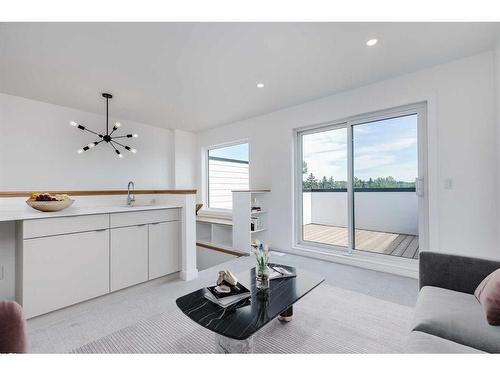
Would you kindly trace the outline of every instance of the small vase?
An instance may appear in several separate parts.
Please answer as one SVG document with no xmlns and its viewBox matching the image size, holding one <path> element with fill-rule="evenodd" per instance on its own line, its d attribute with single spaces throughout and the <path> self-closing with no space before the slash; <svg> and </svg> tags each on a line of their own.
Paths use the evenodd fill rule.
<svg viewBox="0 0 500 375">
<path fill-rule="evenodd" d="M 270 282 L 269 275 L 269 269 L 266 264 L 266 266 L 265 267 L 261 267 L 257 264 L 256 271 L 256 288 L 262 290 L 269 289 Z"/>
</svg>

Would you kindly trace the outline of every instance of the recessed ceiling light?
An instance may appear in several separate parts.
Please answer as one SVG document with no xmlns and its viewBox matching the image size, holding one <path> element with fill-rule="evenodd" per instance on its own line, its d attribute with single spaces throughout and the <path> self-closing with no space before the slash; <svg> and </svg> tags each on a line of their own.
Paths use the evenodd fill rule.
<svg viewBox="0 0 500 375">
<path fill-rule="evenodd" d="M 371 39 L 367 41 L 366 44 L 366 45 L 370 47 L 375 45 L 379 42 L 378 41 L 377 39 Z"/>
<path fill-rule="evenodd" d="M 264 86 L 264 83 L 260 82 L 258 83 L 257 84 L 257 88 L 264 88 L 265 84 Z"/>
</svg>

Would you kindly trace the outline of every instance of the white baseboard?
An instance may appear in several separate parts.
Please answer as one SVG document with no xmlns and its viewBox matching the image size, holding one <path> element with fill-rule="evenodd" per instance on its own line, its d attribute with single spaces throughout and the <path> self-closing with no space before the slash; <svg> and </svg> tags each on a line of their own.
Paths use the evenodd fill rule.
<svg viewBox="0 0 500 375">
<path fill-rule="evenodd" d="M 286 250 L 279 250 L 279 251 L 311 258 L 349 265 L 372 270 L 418 279 L 418 262 L 406 262 L 406 260 L 396 259 L 398 260 L 388 259 L 386 255 L 365 256 L 357 254 L 341 254 L 314 249 L 297 247 Z"/>
</svg>

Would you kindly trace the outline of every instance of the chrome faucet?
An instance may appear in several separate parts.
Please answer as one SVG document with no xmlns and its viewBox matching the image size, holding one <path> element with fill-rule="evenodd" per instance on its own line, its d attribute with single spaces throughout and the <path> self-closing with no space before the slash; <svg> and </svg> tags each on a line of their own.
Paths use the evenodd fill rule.
<svg viewBox="0 0 500 375">
<path fill-rule="evenodd" d="M 127 205 L 131 206 L 134 201 L 135 203 L 135 196 L 134 192 L 135 190 L 135 186 L 133 181 L 129 181 L 127 189 Z"/>
</svg>

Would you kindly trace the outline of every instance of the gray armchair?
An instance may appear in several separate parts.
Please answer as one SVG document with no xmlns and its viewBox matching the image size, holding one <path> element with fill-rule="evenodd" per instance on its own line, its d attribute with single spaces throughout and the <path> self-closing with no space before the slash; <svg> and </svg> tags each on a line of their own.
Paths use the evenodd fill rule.
<svg viewBox="0 0 500 375">
<path fill-rule="evenodd" d="M 500 267 L 500 262 L 498 261 L 447 254 L 424 251 L 419 254 L 420 261 L 419 274 L 419 285 L 421 290 L 425 286 L 433 286 L 465 293 L 472 294 L 483 279 L 492 272 Z"/>
<path fill-rule="evenodd" d="M 492 326 L 488 324 L 481 305 L 473 294 L 480 282 L 489 274 L 500 267 L 499 261 L 424 251 L 419 253 L 419 277 L 420 291 L 415 311 L 413 326 L 409 339 L 408 351 L 416 353 L 476 353 L 481 352 L 500 353 L 500 326 Z"/>
</svg>

